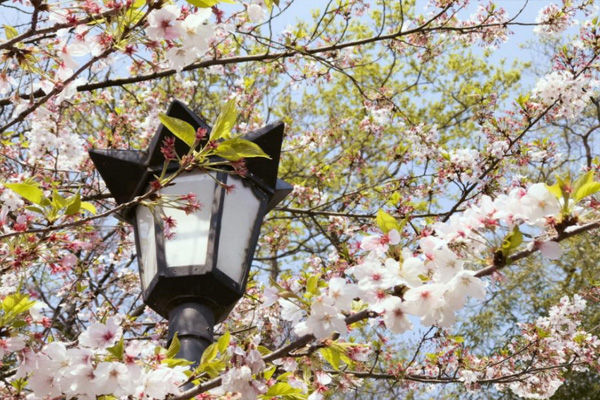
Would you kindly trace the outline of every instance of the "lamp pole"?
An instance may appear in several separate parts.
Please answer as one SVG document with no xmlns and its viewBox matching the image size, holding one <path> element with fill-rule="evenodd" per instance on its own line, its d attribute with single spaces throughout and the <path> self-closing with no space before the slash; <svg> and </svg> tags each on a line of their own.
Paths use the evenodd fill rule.
<svg viewBox="0 0 600 400">
<path fill-rule="evenodd" d="M 180 343 L 180 347 L 176 357 L 196 362 L 192 366 L 197 367 L 201 359 L 203 353 L 209 345 L 213 343 L 214 337 L 214 316 L 212 310 L 205 305 L 199 302 L 186 302 L 175 307 L 169 312 L 168 343 L 170 343 L 176 333 Z"/>
</svg>

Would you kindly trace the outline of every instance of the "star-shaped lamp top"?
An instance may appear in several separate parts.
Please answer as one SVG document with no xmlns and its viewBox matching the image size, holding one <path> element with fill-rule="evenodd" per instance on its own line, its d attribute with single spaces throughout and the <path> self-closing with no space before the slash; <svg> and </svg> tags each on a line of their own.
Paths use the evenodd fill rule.
<svg viewBox="0 0 600 400">
<path fill-rule="evenodd" d="M 118 204 L 126 203 L 147 192 L 149 184 L 163 167 L 165 159 L 161 151 L 161 145 L 166 137 L 175 137 L 175 151 L 180 157 L 188 153 L 189 146 L 161 124 L 151 141 L 147 151 L 103 149 L 93 149 L 89 151 L 90 156 L 110 192 Z M 251 180 L 270 196 L 267 212 L 274 208 L 284 197 L 292 191 L 292 186 L 286 182 L 277 178 L 279 162 L 284 130 L 284 124 L 279 121 L 247 134 L 243 138 L 259 146 L 270 158 L 257 157 L 245 159 L 248 173 L 245 179 Z M 210 134 L 210 127 L 199 117 L 180 101 L 176 100 L 171 103 L 167 112 L 167 116 L 183 120 L 192 125 L 195 130 L 201 128 L 206 129 Z M 131 223 L 131 208 L 123 212 L 120 216 Z M 204 146 L 208 140 L 209 134 L 199 143 L 198 147 Z"/>
</svg>

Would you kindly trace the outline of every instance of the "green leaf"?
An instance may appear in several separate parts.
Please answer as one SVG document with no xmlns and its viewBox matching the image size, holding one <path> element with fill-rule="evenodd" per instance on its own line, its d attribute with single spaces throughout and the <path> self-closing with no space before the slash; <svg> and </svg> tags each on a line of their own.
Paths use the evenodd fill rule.
<svg viewBox="0 0 600 400">
<path fill-rule="evenodd" d="M 233 139 L 222 141 L 214 151 L 215 155 L 219 156 L 230 161 L 237 161 L 243 158 L 248 158 L 259 157 L 270 158 L 267 154 L 263 152 L 261 148 L 256 144 L 247 140 L 239 138 Z"/>
<path fill-rule="evenodd" d="M 80 207 L 85 210 L 95 215 L 97 212 L 96 207 L 92 204 L 88 202 L 81 202 Z"/>
<path fill-rule="evenodd" d="M 161 361 L 161 364 L 167 365 L 168 367 L 172 368 L 176 366 L 188 366 L 194 363 L 194 362 L 179 358 L 168 358 Z"/>
<path fill-rule="evenodd" d="M 376 221 L 378 227 L 382 230 L 385 235 L 392 230 L 395 229 L 400 233 L 403 227 L 398 223 L 394 217 L 382 210 L 379 210 L 377 214 Z"/>
<path fill-rule="evenodd" d="M 218 342 L 218 346 L 217 346 L 220 353 L 224 353 L 228 347 L 230 343 L 231 337 L 231 335 L 229 331 L 227 331 L 219 338 Z"/>
<path fill-rule="evenodd" d="M 59 194 L 57 190 L 53 190 L 52 202 L 52 206 L 56 209 L 60 210 L 61 209 L 67 204 L 67 200 L 61 195 Z"/>
<path fill-rule="evenodd" d="M 180 342 L 178 338 L 177 334 L 176 332 L 171 342 L 167 351 L 166 358 L 171 359 L 175 358 L 180 348 Z"/>
<path fill-rule="evenodd" d="M 215 378 L 216 377 L 219 375 L 219 371 L 209 364 L 205 365 L 204 365 L 201 372 L 204 372 L 208 374 L 211 378 Z"/>
<path fill-rule="evenodd" d="M 312 376 L 312 371 L 311 367 L 305 364 L 303 364 L 302 367 L 302 377 L 305 382 L 311 381 L 310 380 Z"/>
<path fill-rule="evenodd" d="M 207 347 L 207 348 L 204 352 L 201 359 L 201 365 L 206 364 L 213 360 L 216 356 L 218 351 L 217 343 L 214 343 Z"/>
<path fill-rule="evenodd" d="M 566 181 L 561 178 L 560 176 L 556 175 L 557 185 L 558 183 L 562 196 L 564 211 L 567 211 L 569 202 L 570 192 L 570 191 L 566 189 L 570 187 L 570 183 L 568 177 Z"/>
<path fill-rule="evenodd" d="M 10 40 L 18 36 L 19 35 L 18 31 L 14 27 L 7 25 L 3 25 L 5 32 L 5 33 L 7 40 Z"/>
<path fill-rule="evenodd" d="M 272 351 L 266 347 L 261 345 L 260 345 L 256 348 L 263 357 L 271 353 Z"/>
<path fill-rule="evenodd" d="M 588 172 L 584 174 L 578 178 L 573 182 L 572 189 L 572 193 L 576 194 L 579 189 L 583 186 L 589 183 L 593 183 L 594 181 L 594 171 L 588 171 Z"/>
<path fill-rule="evenodd" d="M 319 274 L 315 275 L 311 275 L 307 280 L 307 292 L 313 294 L 317 294 L 318 292 L 318 282 L 320 278 Z"/>
<path fill-rule="evenodd" d="M 290 372 L 286 372 L 277 376 L 276 379 L 278 381 L 287 381 L 290 376 L 294 375 L 294 374 Z"/>
<path fill-rule="evenodd" d="M 464 337 L 459 335 L 454 335 L 456 336 L 449 336 L 449 339 L 455 343 L 464 343 L 465 340 Z"/>
<path fill-rule="evenodd" d="M 31 206 L 26 206 L 25 208 L 30 211 L 38 213 L 43 215 L 45 214 L 45 210 L 42 208 L 38 206 L 34 205 L 29 205 Z"/>
<path fill-rule="evenodd" d="M 540 339 L 544 339 L 550 337 L 551 335 L 552 334 L 548 331 L 536 326 L 535 328 L 537 334 Z"/>
<path fill-rule="evenodd" d="M 594 171 L 590 171 L 578 178 L 573 184 L 572 192 L 574 201 L 577 202 L 588 196 L 592 195 L 600 191 L 600 182 L 594 182 Z"/>
<path fill-rule="evenodd" d="M 559 184 L 557 183 L 551 186 L 546 184 L 546 187 L 550 193 L 551 193 L 559 200 L 563 198 L 563 194 Z"/>
<path fill-rule="evenodd" d="M 123 336 L 122 336 L 118 343 L 117 343 L 113 346 L 106 349 L 109 353 L 116 357 L 119 360 L 123 360 L 124 348 L 124 340 Z"/>
<path fill-rule="evenodd" d="M 517 99 L 517 103 L 523 108 L 525 108 L 526 104 L 530 99 L 530 94 L 520 94 Z"/>
<path fill-rule="evenodd" d="M 351 366 L 354 364 L 354 361 L 344 353 L 339 353 L 340 355 L 341 360 L 348 365 Z"/>
<path fill-rule="evenodd" d="M 577 202 L 588 196 L 592 195 L 600 191 L 600 182 L 592 182 L 584 185 L 580 188 L 574 196 L 574 201 Z"/>
<path fill-rule="evenodd" d="M 277 369 L 277 366 L 271 366 L 271 367 L 263 371 L 263 375 L 265 380 L 267 380 L 271 379 L 271 378 Z"/>
<path fill-rule="evenodd" d="M 434 353 L 426 353 L 425 355 L 428 360 L 432 363 L 435 364 L 438 362 L 439 358 L 438 354 Z"/>
<path fill-rule="evenodd" d="M 69 199 L 67 203 L 67 207 L 65 211 L 65 215 L 73 215 L 79 212 L 81 208 L 81 197 L 79 192 L 77 192 L 73 197 Z"/>
<path fill-rule="evenodd" d="M 522 244 L 523 240 L 523 236 L 520 231 L 518 226 L 513 227 L 513 231 L 508 234 L 503 241 L 502 246 L 502 251 L 505 256 L 508 256 L 513 250 L 517 248 Z"/>
<path fill-rule="evenodd" d="M 228 139 L 231 137 L 231 131 L 237 119 L 237 112 L 235 108 L 235 99 L 230 99 L 223 108 L 215 123 L 214 127 L 212 129 L 210 137 L 211 140 L 217 140 L 221 138 Z"/>
<path fill-rule="evenodd" d="M 20 293 L 16 293 L 11 295 L 6 296 L 1 303 L 1 308 L 7 313 L 13 313 L 18 314 L 28 310 L 30 308 L 36 303 L 36 301 L 30 300 L 28 295 Z"/>
<path fill-rule="evenodd" d="M 12 380 L 11 385 L 16 389 L 17 393 L 22 391 L 23 390 L 24 390 L 27 385 L 27 380 L 23 378 L 20 378 Z"/>
<path fill-rule="evenodd" d="M 21 314 L 26 312 L 37 303 L 35 300 L 31 300 L 27 294 L 17 293 L 10 295 L 6 296 L 0 304 L 0 308 L 4 311 L 4 315 L 0 321 L 0 325 L 7 325 L 12 323 Z"/>
<path fill-rule="evenodd" d="M 319 350 L 320 353 L 323 357 L 336 371 L 339 370 L 340 366 L 340 354 L 338 351 L 331 348 L 323 348 Z"/>
<path fill-rule="evenodd" d="M 267 391 L 264 396 L 267 398 L 275 396 L 281 396 L 294 394 L 301 393 L 301 389 L 292 387 L 289 383 L 282 382 L 278 382 L 272 386 Z"/>
<path fill-rule="evenodd" d="M 17 329 L 27 327 L 25 326 L 30 326 L 30 322 L 28 322 L 22 319 L 18 319 L 14 321 L 11 324 L 12 327 Z"/>
<path fill-rule="evenodd" d="M 209 8 L 218 4 L 221 3 L 235 4 L 236 3 L 232 0 L 185 0 L 189 3 L 197 7 L 202 8 Z"/>
<path fill-rule="evenodd" d="M 212 378 L 219 376 L 221 371 L 225 370 L 226 365 L 225 361 L 217 360 L 215 361 L 202 364 L 198 367 L 197 372 L 205 372 Z"/>
<path fill-rule="evenodd" d="M 575 199 L 575 201 L 578 201 L 586 197 L 594 194 L 600 191 L 600 182 L 591 182 L 584 185 L 580 188 L 576 194 Z"/>
<path fill-rule="evenodd" d="M 171 117 L 161 113 L 159 116 L 161 123 L 172 133 L 178 138 L 185 142 L 188 146 L 192 147 L 194 145 L 196 136 L 196 131 L 193 126 L 186 122 L 177 118 Z"/>
<path fill-rule="evenodd" d="M 42 206 L 42 207 L 49 204 L 49 200 L 45 198 L 42 190 L 38 186 L 34 184 L 24 183 L 3 183 L 4 186 L 13 191 L 25 199 L 35 204 Z"/>
</svg>

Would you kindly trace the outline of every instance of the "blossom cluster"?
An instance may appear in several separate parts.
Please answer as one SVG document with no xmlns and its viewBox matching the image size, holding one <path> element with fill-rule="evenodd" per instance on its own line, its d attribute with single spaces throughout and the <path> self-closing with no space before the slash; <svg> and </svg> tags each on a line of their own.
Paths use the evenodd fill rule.
<svg viewBox="0 0 600 400">
<path fill-rule="evenodd" d="M 479 42 L 483 45 L 489 48 L 497 48 L 500 44 L 508 41 L 510 32 L 507 27 L 506 23 L 509 19 L 509 16 L 503 8 L 491 3 L 485 5 L 480 3 L 478 6 L 477 11 L 470 16 L 470 19 L 461 23 L 461 27 L 475 27 L 483 25 L 490 25 L 482 29 L 476 29 L 470 34 L 459 38 L 459 40 L 466 41 L 471 43 L 475 42 Z"/>
<path fill-rule="evenodd" d="M 212 13 L 210 9 L 201 9 L 195 13 L 191 13 L 181 20 L 181 7 L 174 5 L 166 5 L 160 9 L 151 12 L 148 17 L 148 26 L 146 32 L 149 38 L 156 41 L 164 40 L 171 41 L 179 40 L 180 45 L 173 45 L 166 53 L 166 63 L 169 68 L 173 68 L 180 71 L 186 66 L 205 54 L 209 48 L 210 42 L 215 34 L 215 26 L 208 21 Z"/>
<path fill-rule="evenodd" d="M 511 344 L 508 349 L 516 355 L 513 362 L 517 364 L 528 365 L 530 369 L 541 368 L 548 368 L 547 372 L 524 379 L 513 382 L 507 385 L 514 393 L 525 398 L 543 399 L 551 397 L 562 384 L 561 369 L 555 368 L 551 369 L 547 366 L 571 367 L 574 371 L 581 372 L 589 371 L 590 366 L 598 365 L 597 352 L 600 348 L 600 339 L 596 336 L 581 329 L 581 314 L 586 306 L 586 301 L 579 295 L 574 295 L 572 299 L 565 297 L 561 298 L 560 303 L 550 308 L 548 317 L 541 317 L 531 326 L 523 325 L 522 339 Z M 533 356 L 530 351 L 519 355 L 518 350 L 527 343 L 534 343 L 537 348 L 537 355 Z"/>
<path fill-rule="evenodd" d="M 31 124 L 31 130 L 26 134 L 29 144 L 30 163 L 52 168 L 56 165 L 60 165 L 62 169 L 71 170 L 76 170 L 87 157 L 84 140 L 80 135 L 74 134 L 73 123 L 69 121 L 61 120 L 57 120 L 56 107 L 49 106 L 40 108 L 35 114 L 35 118 Z"/>
<path fill-rule="evenodd" d="M 391 247 L 399 245 L 401 238 L 399 232 L 393 228 L 387 234 L 365 237 L 360 247 L 368 253 L 361 262 L 345 271 L 357 283 L 350 283 L 343 276 L 330 279 L 328 287 L 315 297 L 306 320 L 302 321 L 304 313 L 300 307 L 289 300 L 282 299 L 283 313 L 282 317 L 293 322 L 297 334 L 311 333 L 321 340 L 335 332 L 343 333 L 347 331 L 344 314 L 353 310 L 353 300 L 360 298 L 369 309 L 381 315 L 386 326 L 394 333 L 401 333 L 413 327 L 408 315 L 420 317 L 422 324 L 450 328 L 456 321 L 455 313 L 465 305 L 468 296 L 483 300 L 486 294 L 486 283 L 476 276 L 476 271 L 467 269 L 469 256 L 487 251 L 487 243 L 480 240 L 485 231 L 505 226 L 509 230 L 523 223 L 533 226 L 544 226 L 561 211 L 560 204 L 554 195 L 550 193 L 544 184 L 535 184 L 526 189 L 515 189 L 508 194 L 498 196 L 495 200 L 484 195 L 478 205 L 474 205 L 461 214 L 453 215 L 448 222 L 432 224 L 435 234 L 423 236 L 418 242 L 420 250 L 417 254 L 403 248 L 399 259 L 386 256 Z M 560 254 L 560 247 L 554 242 L 536 243 L 548 257 L 557 258 Z M 394 288 L 401 288 L 402 294 L 398 296 Z"/>
<path fill-rule="evenodd" d="M 404 373 L 419 375 L 421 380 L 427 377 L 457 377 L 463 383 L 468 391 L 474 392 L 483 389 L 484 382 L 495 383 L 496 388 L 501 391 L 509 389 L 515 394 L 523 398 L 540 399 L 550 398 L 563 383 L 562 373 L 566 367 L 582 373 L 598 367 L 597 355 L 600 348 L 600 338 L 582 329 L 581 324 L 586 302 L 579 294 L 572 297 L 563 296 L 559 303 L 551 308 L 548 316 L 538 318 L 535 322 L 520 324 L 521 335 L 507 343 L 501 350 L 488 357 L 473 354 L 463 343 L 464 338 L 442 333 L 429 356 L 422 364 L 410 365 Z"/>
<path fill-rule="evenodd" d="M 561 8 L 555 4 L 549 4 L 539 10 L 536 20 L 537 25 L 534 29 L 534 32 L 543 35 L 555 35 L 565 30 L 573 23 L 573 19 L 575 15 L 574 10 Z"/>
<path fill-rule="evenodd" d="M 259 351 L 255 347 L 247 351 L 236 345 L 228 347 L 227 351 L 232 357 L 231 362 L 232 366 L 223 376 L 222 390 L 217 391 L 217 393 L 229 392 L 240 393 L 243 400 L 256 399 L 257 396 L 266 392 L 267 388 L 264 382 L 254 378 L 257 374 L 265 369 L 265 364 Z"/>
<path fill-rule="evenodd" d="M 549 74 L 541 78 L 537 83 L 533 91 L 534 97 L 538 98 L 546 105 L 551 105 L 555 102 L 559 103 L 554 114 L 555 117 L 565 117 L 569 119 L 573 119 L 579 116 L 582 112 L 596 88 L 600 85 L 600 81 L 585 75 L 575 75 L 568 71 L 554 71 Z"/>
<path fill-rule="evenodd" d="M 16 373 L 17 378 L 28 378 L 28 386 L 32 391 L 31 400 L 65 395 L 69 398 L 94 399 L 101 395 L 129 396 L 140 399 L 162 399 L 171 394 L 180 394 L 179 386 L 189 378 L 185 373 L 188 368 L 184 366 L 170 366 L 160 362 L 165 358 L 164 349 L 158 349 L 151 342 L 133 341 L 123 342 L 123 331 L 116 318 L 110 318 L 104 323 L 97 322 L 90 325 L 80 336 L 77 346 L 59 341 L 48 343 L 38 352 L 20 346 L 22 360 Z M 6 348 L 15 347 L 15 343 L 7 343 Z"/>
</svg>

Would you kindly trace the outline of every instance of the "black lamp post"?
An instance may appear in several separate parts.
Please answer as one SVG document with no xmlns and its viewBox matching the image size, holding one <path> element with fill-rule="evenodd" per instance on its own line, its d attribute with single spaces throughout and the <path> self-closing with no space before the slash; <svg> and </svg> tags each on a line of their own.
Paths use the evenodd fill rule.
<svg viewBox="0 0 600 400">
<path fill-rule="evenodd" d="M 227 185 L 236 185 L 230 193 L 204 171 L 183 172 L 168 185 L 157 192 L 161 195 L 186 195 L 193 192 L 203 207 L 189 216 L 183 211 L 173 208 L 163 207 L 161 211 L 177 221 L 176 236 L 166 241 L 163 232 L 162 220 L 154 215 L 150 208 L 140 204 L 124 210 L 119 217 L 132 224 L 134 228 L 144 303 L 169 320 L 169 342 L 177 331 L 181 346 L 177 356 L 197 363 L 206 347 L 213 341 L 213 326 L 224 319 L 244 293 L 250 267 L 264 215 L 278 204 L 293 188 L 277 178 L 277 174 L 284 129 L 284 124 L 279 121 L 243 137 L 257 144 L 270 158 L 248 158 L 246 162 L 248 173 L 244 179 L 221 171 L 217 173 L 217 179 Z M 167 128 L 160 125 L 146 152 L 127 150 L 90 150 L 90 157 L 118 204 L 125 203 L 148 191 L 150 182 L 162 171 L 165 160 L 160 148 L 165 137 L 175 137 Z M 173 101 L 166 115 L 186 121 L 194 127 L 210 130 L 207 124 L 179 101 Z M 175 149 L 179 157 L 187 154 L 190 147 L 176 137 Z M 169 173 L 180 168 L 177 163 L 168 166 Z"/>
</svg>

